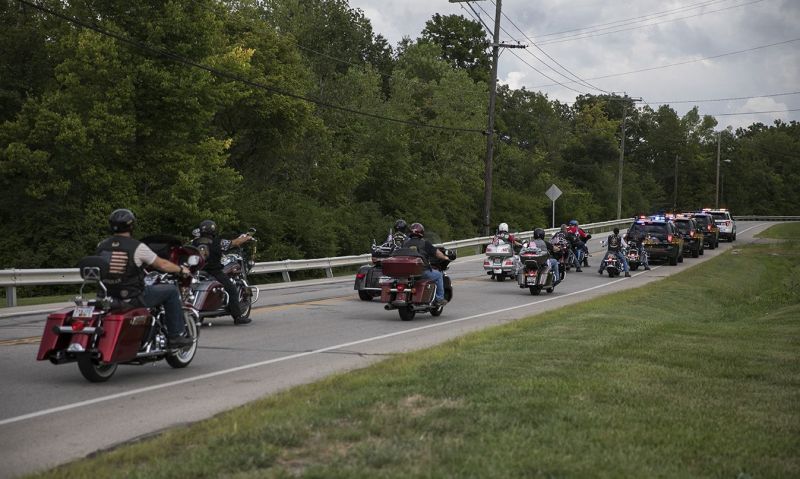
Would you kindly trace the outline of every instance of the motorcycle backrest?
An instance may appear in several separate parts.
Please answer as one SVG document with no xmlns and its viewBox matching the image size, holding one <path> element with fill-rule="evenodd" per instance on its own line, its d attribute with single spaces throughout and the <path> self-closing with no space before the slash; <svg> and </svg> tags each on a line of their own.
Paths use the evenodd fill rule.
<svg viewBox="0 0 800 479">
<path fill-rule="evenodd" d="M 109 266 L 109 262 L 106 257 L 98 256 L 88 256 L 83 258 L 79 261 L 78 266 L 81 277 L 84 281 L 100 281 L 108 276 Z"/>
</svg>

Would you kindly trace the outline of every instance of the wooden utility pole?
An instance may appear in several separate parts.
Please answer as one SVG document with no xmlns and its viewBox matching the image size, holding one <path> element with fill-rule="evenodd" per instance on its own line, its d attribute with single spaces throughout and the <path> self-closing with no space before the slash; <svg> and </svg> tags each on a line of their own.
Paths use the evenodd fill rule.
<svg viewBox="0 0 800 479">
<path fill-rule="evenodd" d="M 625 134 L 626 112 L 626 105 L 623 98 L 623 106 L 621 130 L 621 144 L 618 170 L 617 207 L 617 219 L 621 219 L 622 207 L 622 198 L 623 176 L 623 168 L 624 158 L 625 142 L 626 132 Z M 632 101 L 642 101 L 642 98 L 631 98 Z"/>
<path fill-rule="evenodd" d="M 715 199 L 715 209 L 719 209 L 720 189 L 720 148 L 721 136 L 721 132 L 722 131 L 718 132 L 717 145 L 716 170 L 716 176 Z"/>
</svg>

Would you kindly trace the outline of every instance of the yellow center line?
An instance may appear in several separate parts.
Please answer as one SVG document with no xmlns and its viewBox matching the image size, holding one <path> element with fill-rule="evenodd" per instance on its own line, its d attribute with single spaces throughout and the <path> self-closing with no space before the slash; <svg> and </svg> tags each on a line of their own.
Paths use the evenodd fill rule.
<svg viewBox="0 0 800 479">
<path fill-rule="evenodd" d="M 0 340 L 0 346 L 14 345 L 31 344 L 38 343 L 42 336 L 36 336 L 34 337 L 22 338 L 12 339 Z"/>
</svg>

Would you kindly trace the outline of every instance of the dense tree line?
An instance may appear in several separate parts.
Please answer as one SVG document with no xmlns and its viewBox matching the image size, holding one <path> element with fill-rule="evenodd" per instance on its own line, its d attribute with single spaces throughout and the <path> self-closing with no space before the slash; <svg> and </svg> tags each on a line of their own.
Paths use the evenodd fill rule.
<svg viewBox="0 0 800 479">
<path fill-rule="evenodd" d="M 343 0 L 178 0 L 83 1 L 36 0 L 47 12 L 15 0 L 0 0 L 0 218 L 5 228 L 0 241 L 0 268 L 61 267 L 73 264 L 106 234 L 106 216 L 117 207 L 129 207 L 139 216 L 138 236 L 161 231 L 186 236 L 201 219 L 214 218 L 230 234 L 254 225 L 263 239 L 260 260 L 359 254 L 398 217 L 422 222 L 435 240 L 466 238 L 481 233 L 488 66 L 488 40 L 478 24 L 459 16 L 433 16 L 416 39 L 407 38 L 394 47 L 373 31 L 369 20 Z M 718 139 L 723 156 L 723 204 L 738 213 L 798 214 L 800 207 L 800 124 L 779 122 L 716 134 L 717 121 L 694 110 L 681 117 L 667 105 L 639 108 L 627 97 L 581 95 L 571 106 L 550 99 L 543 93 L 499 87 L 492 217 L 522 231 L 550 223 L 550 203 L 543 192 L 554 182 L 565 192 L 557 204 L 557 223 L 575 217 L 585 222 L 615 218 L 622 115 L 626 114 L 623 214 L 713 205 Z"/>
</svg>

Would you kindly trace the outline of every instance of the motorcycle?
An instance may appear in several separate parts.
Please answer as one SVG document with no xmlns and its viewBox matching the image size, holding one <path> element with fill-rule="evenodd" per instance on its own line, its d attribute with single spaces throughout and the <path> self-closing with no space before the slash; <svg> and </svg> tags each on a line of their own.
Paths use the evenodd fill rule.
<svg viewBox="0 0 800 479">
<path fill-rule="evenodd" d="M 105 382 L 115 374 L 120 364 L 142 365 L 164 359 L 172 368 L 184 368 L 191 363 L 197 350 L 198 326 L 199 319 L 192 305 L 185 302 L 183 308 L 185 335 L 193 339 L 193 344 L 180 348 L 171 348 L 168 344 L 164 310 L 162 306 L 151 308 L 130 305 L 110 296 L 104 283 L 109 270 L 109 260 L 101 256 L 87 256 L 79 262 L 79 271 L 83 281 L 78 295 L 74 300 L 75 306 L 63 309 L 48 315 L 37 355 L 37 360 L 48 360 L 55 364 L 76 362 L 83 377 L 91 382 Z M 183 263 L 193 274 L 202 266 L 202 258 L 190 249 L 175 250 L 175 255 L 186 259 Z M 149 278 L 157 282 L 169 282 L 187 289 L 192 280 L 191 276 L 182 279 L 166 274 Z M 84 298 L 84 288 L 89 284 L 97 286 L 98 290 L 95 299 Z"/>
<path fill-rule="evenodd" d="M 614 277 L 619 276 L 624 269 L 622 263 L 614 252 L 610 251 L 606 251 L 604 258 L 605 264 L 604 270 L 608 273 L 609 277 Z M 623 255 L 627 254 L 623 249 Z"/>
<path fill-rule="evenodd" d="M 554 292 L 555 282 L 555 278 L 554 273 L 549 262 L 550 256 L 547 250 L 542 250 L 533 244 L 528 244 L 521 249 L 520 254 L 520 260 L 522 264 L 522 268 L 517 277 L 517 281 L 520 288 L 529 288 L 531 295 L 539 295 L 542 289 L 549 293 Z"/>
<path fill-rule="evenodd" d="M 395 242 L 391 240 L 387 240 L 384 244 L 378 245 L 373 241 L 371 252 L 371 264 L 360 267 L 355 278 L 354 289 L 358 291 L 359 298 L 363 301 L 371 301 L 373 298 L 381 295 L 381 287 L 379 280 L 383 276 L 382 265 L 382 261 L 390 256 L 397 246 Z"/>
<path fill-rule="evenodd" d="M 575 265 L 576 259 L 571 243 L 565 235 L 557 233 L 550 240 L 554 248 L 554 256 L 557 260 L 559 265 L 560 276 L 563 280 L 570 268 Z"/>
<path fill-rule="evenodd" d="M 644 255 L 640 256 L 637 241 L 633 240 L 628 240 L 628 245 L 629 247 L 626 256 L 629 266 L 632 271 L 636 271 L 641 265 L 645 263 L 644 259 L 648 258 L 646 250 L 642 249 Z"/>
<path fill-rule="evenodd" d="M 487 246 L 485 251 L 486 257 L 483 263 L 483 267 L 487 275 L 491 275 L 492 279 L 496 279 L 499 282 L 504 281 L 506 277 L 515 277 L 519 268 L 519 264 L 514 252 L 513 245 L 496 236 Z"/>
<path fill-rule="evenodd" d="M 247 318 L 251 315 L 252 306 L 259 298 L 259 289 L 255 286 L 251 286 L 248 282 L 247 277 L 255 263 L 256 246 L 257 240 L 253 238 L 240 247 L 230 249 L 222 258 L 223 273 L 231 279 L 236 287 L 237 293 L 237 298 L 230 298 L 223 285 L 213 276 L 204 271 L 200 270 L 197 276 L 197 281 L 192 284 L 192 305 L 199 313 L 199 318 L 203 319 L 230 315 L 228 307 L 231 301 L 239 301 L 242 313 L 241 318 Z M 256 232 L 256 228 L 250 228 L 249 232 L 252 236 Z M 249 243 L 253 245 L 249 248 L 245 245 Z"/>
<path fill-rule="evenodd" d="M 381 301 L 385 304 L 384 309 L 389 310 L 397 309 L 402 321 L 412 321 L 416 314 L 429 312 L 432 316 L 437 317 L 442 314 L 444 306 L 435 306 L 436 281 L 421 278 L 426 269 L 426 265 L 423 259 L 414 251 L 403 249 L 399 249 L 390 257 L 383 260 L 382 264 L 384 276 L 380 278 L 381 290 Z M 452 300 L 453 294 L 451 281 L 446 271 L 450 262 L 456 259 L 456 252 L 438 248 L 450 259 L 446 260 L 432 259 L 430 263 L 432 267 L 442 272 L 444 284 L 444 297 L 448 302 Z"/>
</svg>

